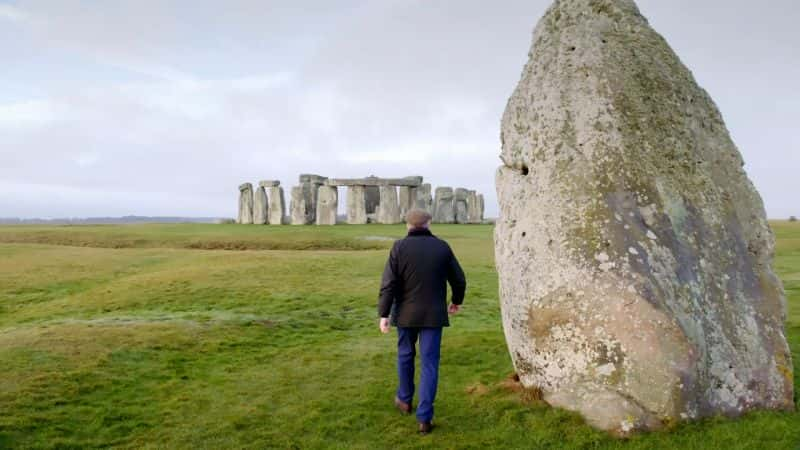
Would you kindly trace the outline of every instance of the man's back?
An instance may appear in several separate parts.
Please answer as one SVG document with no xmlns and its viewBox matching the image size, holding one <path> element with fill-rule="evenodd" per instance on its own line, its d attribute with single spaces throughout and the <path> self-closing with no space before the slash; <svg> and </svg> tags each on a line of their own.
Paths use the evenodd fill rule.
<svg viewBox="0 0 800 450">
<path fill-rule="evenodd" d="M 449 326 L 447 307 L 447 283 L 449 282 L 453 291 L 453 303 L 458 305 L 462 304 L 466 285 L 464 274 L 451 249 L 446 242 L 433 236 L 427 229 L 415 229 L 410 231 L 407 237 L 396 242 L 391 251 L 383 275 L 379 308 L 379 312 L 382 317 L 387 316 L 393 303 L 395 307 L 392 317 L 393 324 L 402 327 L 438 327 Z"/>
</svg>

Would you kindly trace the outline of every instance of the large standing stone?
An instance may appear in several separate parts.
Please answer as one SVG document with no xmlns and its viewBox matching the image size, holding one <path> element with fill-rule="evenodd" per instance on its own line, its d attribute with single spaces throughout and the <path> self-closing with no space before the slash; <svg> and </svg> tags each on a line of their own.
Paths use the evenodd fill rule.
<svg viewBox="0 0 800 450">
<path fill-rule="evenodd" d="M 245 183 L 239 186 L 240 195 L 239 198 L 239 209 L 237 222 L 241 224 L 253 224 L 253 187 L 251 183 Z"/>
<path fill-rule="evenodd" d="M 743 162 L 712 99 L 699 86 L 662 37 L 653 31 L 632 0 L 557 0 L 535 30 L 530 58 L 502 120 L 502 161 L 496 180 L 500 209 L 496 233 L 496 253 L 504 329 L 512 359 L 524 386 L 541 388 L 547 403 L 582 413 L 592 425 L 623 434 L 639 428 L 658 428 L 667 423 L 718 414 L 737 415 L 758 408 L 793 409 L 793 367 L 784 332 L 786 305 L 781 284 L 772 269 L 773 239 L 761 199 L 743 169 Z"/>
<path fill-rule="evenodd" d="M 269 187 L 269 225 L 283 225 L 286 214 L 284 191 L 282 187 L 277 186 Z"/>
<path fill-rule="evenodd" d="M 347 220 L 348 224 L 367 224 L 367 216 L 365 198 L 365 186 L 349 186 L 347 193 Z"/>
<path fill-rule="evenodd" d="M 398 189 L 399 204 L 400 212 L 401 219 L 404 219 L 406 215 L 409 211 L 415 207 L 417 192 L 417 188 L 413 187 L 405 186 L 399 186 Z"/>
<path fill-rule="evenodd" d="M 433 213 L 433 199 L 431 193 L 431 185 L 428 183 L 421 185 L 417 190 L 415 208 L 427 211 L 429 213 Z"/>
<path fill-rule="evenodd" d="M 398 202 L 397 189 L 393 186 L 385 185 L 380 187 L 380 204 L 377 213 L 377 222 L 383 224 L 394 224 L 401 223 L 400 209 Z"/>
<path fill-rule="evenodd" d="M 457 188 L 455 192 L 455 222 L 459 224 L 464 224 L 469 223 L 468 211 L 467 202 L 469 194 L 469 190 L 462 188 Z"/>
<path fill-rule="evenodd" d="M 253 219 L 253 223 L 256 224 L 263 225 L 267 223 L 268 217 L 268 210 L 267 197 L 264 186 L 259 186 L 256 190 L 254 196 Z"/>
<path fill-rule="evenodd" d="M 449 187 L 437 187 L 435 191 L 434 208 L 434 212 L 433 223 L 450 224 L 455 223 L 455 199 L 453 189 Z"/>
<path fill-rule="evenodd" d="M 318 187 L 316 213 L 316 225 L 336 225 L 338 205 L 338 189 L 334 186 L 325 186 L 323 185 Z"/>
<path fill-rule="evenodd" d="M 485 204 L 484 195 L 479 193 L 477 197 L 478 201 L 478 213 L 479 223 L 483 223 L 485 219 Z"/>
<path fill-rule="evenodd" d="M 327 178 L 323 176 L 311 174 L 301 174 L 299 177 L 299 181 L 303 187 L 307 212 L 306 224 L 312 224 L 316 223 L 316 211 L 318 188 L 324 184 L 327 180 Z"/>
<path fill-rule="evenodd" d="M 303 225 L 308 224 L 307 219 L 307 207 L 306 198 L 303 185 L 301 185 L 292 187 L 290 194 L 291 195 L 290 206 L 290 221 L 292 225 Z"/>
<path fill-rule="evenodd" d="M 377 186 L 367 186 L 365 189 L 366 202 L 366 206 L 367 214 L 374 214 L 377 212 L 377 208 L 380 203 L 380 188 Z"/>
<path fill-rule="evenodd" d="M 481 222 L 477 192 L 471 189 L 468 193 L 466 201 L 467 213 L 467 222 L 471 224 L 477 224 L 481 223 Z"/>
</svg>

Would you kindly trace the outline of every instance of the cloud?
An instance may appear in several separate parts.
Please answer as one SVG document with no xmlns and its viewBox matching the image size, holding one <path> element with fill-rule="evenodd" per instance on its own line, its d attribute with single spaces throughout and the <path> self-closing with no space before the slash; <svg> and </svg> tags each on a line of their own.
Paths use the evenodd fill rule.
<svg viewBox="0 0 800 450">
<path fill-rule="evenodd" d="M 474 188 L 486 193 L 488 214 L 495 214 L 494 173 L 498 164 L 500 115 L 526 61 L 532 27 L 550 1 L 508 0 L 502 7 L 480 0 L 428 2 L 343 0 L 338 2 L 233 0 L 225 3 L 187 2 L 99 2 L 28 0 L 24 8 L 0 4 L 0 20 L 13 20 L 18 26 L 0 28 L 0 51 L 12 56 L 0 79 L 0 90 L 14 93 L 14 102 L 0 103 L 0 177 L 8 194 L 0 195 L 2 214 L 53 216 L 51 196 L 57 195 L 61 215 L 152 214 L 235 215 L 237 186 L 242 182 L 276 178 L 289 188 L 301 172 L 343 177 L 423 175 L 432 184 Z M 643 13 L 656 12 L 657 24 L 718 102 L 773 216 L 787 215 L 793 204 L 786 192 L 798 189 L 791 163 L 800 152 L 792 118 L 798 98 L 792 87 L 800 69 L 783 46 L 762 45 L 771 27 L 755 26 L 741 38 L 738 25 L 715 24 L 714 39 L 699 39 L 709 32 L 703 23 L 716 9 L 705 6 L 687 29 L 685 8 L 665 7 L 660 2 L 641 0 Z M 782 42 L 792 42 L 791 29 L 782 30 Z M 767 14 L 753 3 L 752 13 Z M 746 61 L 758 57 L 758 68 Z M 760 37 L 743 46 L 750 36 Z"/>
<path fill-rule="evenodd" d="M 55 113 L 52 104 L 46 100 L 29 100 L 25 101 L 6 104 L 0 104 L 0 129 L 6 127 L 30 127 L 45 124 L 55 119 Z"/>
<path fill-rule="evenodd" d="M 19 8 L 9 4 L 0 4 L 0 19 L 2 19 L 14 22 L 22 22 L 27 20 L 28 16 L 24 11 Z"/>
</svg>

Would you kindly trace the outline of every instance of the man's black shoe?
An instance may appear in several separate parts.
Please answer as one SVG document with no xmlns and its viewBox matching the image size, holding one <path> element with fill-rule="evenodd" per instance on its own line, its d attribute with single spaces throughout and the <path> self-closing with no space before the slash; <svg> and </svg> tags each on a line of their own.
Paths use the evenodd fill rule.
<svg viewBox="0 0 800 450">
<path fill-rule="evenodd" d="M 431 432 L 433 426 L 431 422 L 419 422 L 419 434 L 422 435 L 426 435 Z"/>
<path fill-rule="evenodd" d="M 396 396 L 394 402 L 396 407 L 404 414 L 410 414 L 412 409 L 410 404 L 404 402 L 397 397 Z"/>
</svg>

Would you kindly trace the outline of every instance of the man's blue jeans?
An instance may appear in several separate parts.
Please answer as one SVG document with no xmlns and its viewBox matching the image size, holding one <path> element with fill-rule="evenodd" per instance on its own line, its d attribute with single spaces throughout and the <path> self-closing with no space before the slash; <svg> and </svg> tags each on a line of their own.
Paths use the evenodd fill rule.
<svg viewBox="0 0 800 450">
<path fill-rule="evenodd" d="M 399 385 L 396 396 L 402 401 L 411 404 L 415 389 L 414 382 L 415 360 L 416 352 L 415 348 L 418 338 L 422 363 L 419 392 L 419 401 L 416 413 L 419 422 L 428 422 L 432 420 L 434 413 L 433 405 L 437 390 L 442 328 L 404 328 L 398 327 L 398 365 Z"/>
</svg>

